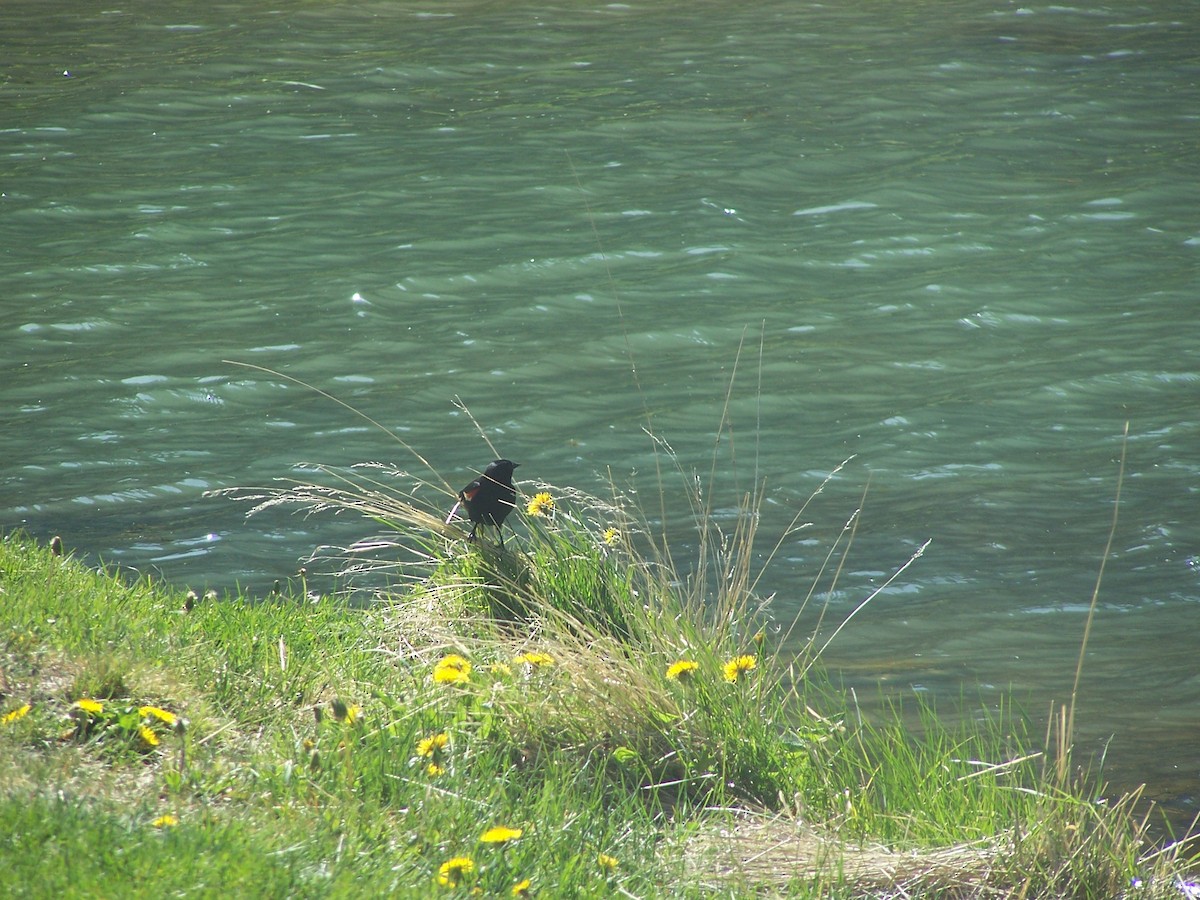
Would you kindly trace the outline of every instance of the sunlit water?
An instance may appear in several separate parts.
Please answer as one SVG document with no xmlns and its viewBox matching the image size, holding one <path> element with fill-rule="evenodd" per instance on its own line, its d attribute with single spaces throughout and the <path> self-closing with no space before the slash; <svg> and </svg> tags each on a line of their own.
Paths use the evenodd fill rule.
<svg viewBox="0 0 1200 900">
<path fill-rule="evenodd" d="M 719 444 L 718 509 L 765 478 L 764 535 L 777 534 L 829 470 L 856 454 L 805 515 L 813 526 L 788 540 L 761 583 L 782 623 L 795 613 L 829 547 L 867 490 L 863 518 L 828 614 L 836 623 L 930 539 L 929 549 L 840 634 L 825 657 L 866 704 L 884 687 L 978 710 L 1013 692 L 1037 723 L 1069 696 L 1086 613 L 1111 521 L 1125 421 L 1130 432 L 1120 517 L 1080 688 L 1080 748 L 1108 752 L 1107 776 L 1120 788 L 1146 781 L 1179 821 L 1191 816 L 1200 788 L 1200 681 L 1194 637 L 1200 608 L 1200 277 L 1200 26 L 1191 0 L 1079 7 L 980 2 L 829 4 L 524 3 L 47 4 L 13 0 L 0 7 L 5 63 L 0 93 L 0 453 L 0 526 L 62 536 L 76 553 L 197 587 L 266 589 L 319 543 L 353 539 L 356 523 L 276 515 L 245 521 L 242 507 L 204 492 L 294 475 L 296 462 L 415 461 L 384 434 L 320 395 L 226 359 L 275 369 L 324 389 L 399 433 L 456 486 L 491 456 L 453 399 L 459 397 L 522 476 L 599 491 L 605 473 L 652 492 L 655 467 L 646 416 L 688 469 L 708 471 L 730 381 L 732 430 Z M 685 503 L 668 499 L 668 524 L 687 551 Z"/>
</svg>

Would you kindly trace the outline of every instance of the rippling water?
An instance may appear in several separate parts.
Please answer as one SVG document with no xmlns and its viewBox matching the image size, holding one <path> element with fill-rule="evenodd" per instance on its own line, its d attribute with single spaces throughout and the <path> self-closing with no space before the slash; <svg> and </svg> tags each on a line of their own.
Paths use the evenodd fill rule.
<svg viewBox="0 0 1200 900">
<path fill-rule="evenodd" d="M 820 5 L 380 3 L 46 5 L 10 0 L 0 10 L 7 60 L 0 91 L 0 361 L 0 525 L 63 535 L 76 552 L 197 586 L 264 588 L 319 543 L 354 535 L 352 524 L 281 516 L 244 521 L 241 508 L 203 492 L 293 474 L 296 462 L 412 461 L 389 438 L 318 394 L 225 359 L 276 369 L 328 391 L 403 435 L 455 485 L 491 457 L 453 400 L 459 396 L 524 476 L 597 489 L 604 471 L 649 489 L 654 469 L 646 413 L 686 467 L 708 468 L 731 377 L 733 440 L 721 442 L 722 507 L 761 474 L 769 487 L 763 527 L 778 531 L 832 467 L 857 454 L 812 509 L 813 527 L 789 542 L 763 582 L 783 620 L 797 608 L 827 548 L 867 489 L 863 521 L 830 614 L 842 617 L 929 538 L 930 549 L 840 635 L 827 658 L 863 696 L 885 688 L 986 705 L 1012 689 L 1037 720 L 1069 694 L 1086 611 L 1110 523 L 1125 421 L 1130 430 L 1122 509 L 1080 693 L 1081 748 L 1094 753 L 1110 736 L 1107 773 L 1119 787 L 1146 781 L 1179 820 L 1193 812 L 1200 782 L 1200 684 L 1193 636 L 1200 602 L 1200 324 L 1196 315 L 1200 244 L 1200 26 L 1191 1 L 1079 7 L 970 2 Z M 682 502 L 667 512 L 686 544 Z"/>
</svg>

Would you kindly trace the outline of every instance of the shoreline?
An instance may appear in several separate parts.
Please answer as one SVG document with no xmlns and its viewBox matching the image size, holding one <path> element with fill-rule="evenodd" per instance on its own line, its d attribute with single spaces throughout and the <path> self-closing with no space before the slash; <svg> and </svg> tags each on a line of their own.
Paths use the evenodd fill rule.
<svg viewBox="0 0 1200 900">
<path fill-rule="evenodd" d="M 1187 868 L 1183 846 L 1148 848 L 1130 798 L 1099 807 L 1073 767 L 1066 743 L 1051 757 L 1031 747 L 1012 718 L 949 734 L 931 714 L 920 740 L 892 721 L 856 722 L 815 670 L 786 689 L 787 671 L 754 636 L 719 628 L 681 598 L 659 596 L 660 615 L 640 617 L 615 593 L 586 620 L 554 611 L 548 592 L 621 571 L 617 555 L 594 546 L 594 571 L 568 567 L 547 548 L 586 553 L 591 535 L 538 522 L 518 555 L 483 547 L 444 559 L 432 580 L 386 602 L 355 609 L 341 600 L 300 596 L 202 598 L 143 579 L 130 583 L 13 534 L 0 542 L 5 718 L 30 707 L 0 727 L 0 821 L 16 837 L 0 861 L 34 893 L 57 886 L 115 894 L 148 882 L 165 892 L 218 882 L 256 893 L 337 896 L 351 889 L 416 896 L 480 888 L 488 896 L 531 896 L 708 896 L 708 888 L 793 896 L 871 896 L 896 889 L 957 896 L 1116 896 L 1141 878 L 1139 897 L 1178 897 Z M 53 867 L 42 860 L 26 855 L 50 833 L 60 836 Z M 500 611 L 522 578 L 541 585 L 521 595 L 529 609 Z M 505 828 L 506 841 L 483 839 L 493 828 Z"/>
</svg>

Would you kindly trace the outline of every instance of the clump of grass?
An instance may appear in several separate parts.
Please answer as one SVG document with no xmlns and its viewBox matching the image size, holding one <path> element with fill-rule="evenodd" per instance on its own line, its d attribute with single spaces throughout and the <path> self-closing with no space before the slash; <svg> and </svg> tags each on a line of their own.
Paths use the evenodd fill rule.
<svg viewBox="0 0 1200 900">
<path fill-rule="evenodd" d="M 28 838 L 56 821 L 62 845 L 82 854 L 112 838 L 137 844 L 137 854 L 122 863 L 64 864 L 61 887 L 130 885 L 156 859 L 170 870 L 162 888 L 179 890 L 215 875 L 244 889 L 324 894 L 438 889 L 442 868 L 457 858 L 460 889 L 499 893 L 518 885 L 588 897 L 623 890 L 639 895 L 701 896 L 707 884 L 787 890 L 792 896 L 869 893 L 906 884 L 932 891 L 975 884 L 998 894 L 1038 862 L 1049 885 L 1055 856 L 1049 812 L 1072 809 L 1068 798 L 1035 794 L 1038 773 L 1007 755 L 994 769 L 982 765 L 1000 748 L 967 734 L 906 743 L 898 729 L 857 726 L 820 683 L 790 686 L 766 642 L 731 628 L 724 643 L 702 622 L 664 615 L 670 596 L 660 584 L 654 607 L 631 603 L 629 632 L 621 635 L 533 605 L 530 618 L 488 620 L 473 608 L 457 619 L 410 612 L 431 598 L 418 591 L 358 610 L 340 599 L 205 602 L 185 613 L 180 596 L 140 582 L 131 586 L 10 538 L 0 547 L 5 653 L 68 671 L 118 633 L 127 639 L 120 664 L 128 692 L 193 720 L 184 736 L 164 732 L 160 748 L 132 756 L 104 752 L 105 737 L 61 742 L 61 729 L 71 723 L 74 680 L 14 666 L 9 688 L 34 709 L 0 730 L 0 774 L 22 772 L 22 779 L 0 777 L 0 822 Z M 91 620 L 88 630 L 44 626 L 68 607 Z M 78 816 L 38 785 L 64 790 L 90 811 Z M 292 868 L 249 866 L 254 854 L 291 859 Z M 522 833 L 498 845 L 481 837 L 497 826 Z M 1103 808 L 1096 813 L 1110 831 L 1121 825 Z M 888 882 L 873 865 L 899 863 Z M 1090 866 L 1106 864 L 1098 836 Z M 19 873 L 23 864 L 0 850 L 0 860 Z M 1154 864 L 1165 873 L 1179 864 L 1162 856 Z M 36 645 L 21 634 L 41 622 Z M 67 759 L 78 780 L 61 778 Z"/>
<path fill-rule="evenodd" d="M 757 553 L 761 487 L 743 497 L 724 531 L 695 493 L 696 559 L 680 568 L 664 535 L 614 487 L 607 500 L 537 482 L 510 518 L 517 531 L 504 550 L 443 521 L 449 489 L 387 467 L 317 468 L 323 484 L 295 482 L 241 493 L 259 514 L 290 504 L 309 513 L 359 514 L 381 531 L 347 548 L 323 550 L 368 597 L 299 595 L 198 603 L 144 580 L 131 584 L 10 536 L 0 546 L 0 640 L 10 701 L 0 726 L 0 827 L 19 837 L 0 847 L 0 866 L 29 873 L 19 853 L 54 828 L 70 853 L 87 853 L 113 839 L 137 848 L 119 861 L 101 854 L 90 868 L 67 862 L 40 886 L 104 894 L 137 884 L 155 862 L 171 870 L 155 890 L 179 891 L 218 881 L 246 893 L 447 893 L 672 896 L 777 892 L 793 896 L 1115 896 L 1139 878 L 1139 897 L 1171 897 L 1188 861 L 1182 845 L 1149 848 L 1131 798 L 1103 806 L 1072 770 L 1066 717 L 1050 758 L 1031 748 L 1010 716 L 951 731 L 926 709 L 919 736 L 902 728 L 900 714 L 865 722 L 821 676 L 818 645 L 783 655 L 791 624 L 773 622 L 770 605 L 755 595 L 765 553 Z M 855 512 L 827 552 L 822 585 L 835 584 L 858 518 Z M 159 729 L 160 744 L 136 753 L 111 753 L 135 727 Z M 151 708 L 189 719 L 180 734 Z M 94 720 L 83 699 L 103 704 Z M 287 863 L 252 867 L 254 857 Z M 802 526 L 803 508 L 784 533 Z"/>
<path fill-rule="evenodd" d="M 698 558 L 681 573 L 663 536 L 654 532 L 642 512 L 610 484 L 610 501 L 536 481 L 518 504 L 518 537 L 504 550 L 482 541 L 473 545 L 422 498 L 442 498 L 435 486 L 421 485 L 398 496 L 343 470 L 335 488 L 291 487 L 258 493 L 256 511 L 291 502 L 314 509 L 359 510 L 404 535 L 354 546 L 343 558 L 384 546 L 410 549 L 405 591 L 377 594 L 381 639 L 396 659 L 451 650 L 471 662 L 472 674 L 456 686 L 454 718 L 465 730 L 497 740 L 520 771 L 569 758 L 587 764 L 604 795 L 634 796 L 652 813 L 707 822 L 686 855 L 732 877 L 790 885 L 796 867 L 778 867 L 770 878 L 754 860 L 777 866 L 784 851 L 803 856 L 800 880 L 812 886 L 883 884 L 864 873 L 890 859 L 891 885 L 957 893 L 1007 891 L 1102 896 L 1116 884 L 1170 885 L 1182 848 L 1145 853 L 1145 823 L 1133 820 L 1129 799 L 1099 808 L 1087 798 L 1084 782 L 1066 783 L 1007 717 L 951 733 L 926 709 L 919 740 L 902 727 L 900 713 L 878 725 L 856 719 L 823 679 L 818 663 L 823 646 L 810 642 L 788 660 L 767 633 L 791 634 L 794 624 L 772 622 L 769 605 L 754 594 L 762 570 L 750 561 L 773 557 L 785 538 L 803 525 L 804 505 L 765 554 L 757 552 L 761 492 L 744 495 L 727 533 L 710 513 L 711 490 L 692 493 Z M 739 863 L 712 849 L 714 809 L 737 810 L 724 833 L 749 855 Z M 825 557 L 832 592 L 859 519 L 856 509 Z M 362 576 L 371 566 L 357 561 L 342 573 Z M 926 543 L 895 571 L 895 578 L 924 553 Z M 834 636 L 871 601 L 872 593 L 834 631 Z M 753 846 L 765 833 L 773 834 L 774 849 Z M 1069 759 L 1068 745 L 1055 758 Z"/>
<path fill-rule="evenodd" d="M 507 691 L 494 679 L 480 689 L 492 730 L 501 719 L 523 755 L 544 756 L 565 748 L 600 761 L 623 782 L 660 795 L 660 802 L 726 803 L 732 800 L 768 802 L 802 782 L 812 763 L 803 748 L 809 739 L 822 739 L 831 726 L 777 688 L 783 676 L 755 639 L 762 610 L 750 608 L 752 594 L 742 589 L 746 572 L 722 578 L 723 589 L 714 603 L 704 594 L 701 577 L 692 577 L 687 596 L 680 597 L 678 575 L 656 551 L 651 559 L 636 552 L 650 529 L 634 508 L 538 482 L 512 518 L 523 520 L 519 549 L 508 552 L 481 540 L 468 546 L 464 533 L 414 497 L 441 496 L 427 485 L 400 495 L 386 491 L 373 474 L 355 470 L 334 472 L 335 486 L 292 485 L 246 493 L 256 514 L 286 503 L 321 512 L 335 507 L 364 513 L 406 533 L 386 546 L 412 548 L 406 593 L 378 593 L 380 615 L 400 655 L 411 656 L 417 639 L 433 647 L 463 647 L 478 671 L 540 653 L 555 662 L 544 670 L 524 664 L 526 681 L 536 677 L 542 692 Z M 356 561 L 340 574 L 360 577 L 369 567 Z M 672 666 L 688 662 L 687 676 L 667 678 Z M 724 547 L 711 558 L 725 566 L 732 552 Z M 376 550 L 386 542 L 372 538 L 369 546 Z M 781 731 L 790 734 L 791 744 L 779 741 Z"/>
</svg>

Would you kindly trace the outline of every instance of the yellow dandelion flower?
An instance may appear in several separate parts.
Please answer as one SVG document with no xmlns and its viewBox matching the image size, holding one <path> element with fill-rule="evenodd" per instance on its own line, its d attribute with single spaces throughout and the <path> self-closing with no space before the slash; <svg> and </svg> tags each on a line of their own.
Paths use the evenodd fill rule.
<svg viewBox="0 0 1200 900">
<path fill-rule="evenodd" d="M 418 756 L 425 757 L 433 757 L 446 748 L 448 744 L 449 739 L 447 734 L 443 732 L 420 740 L 417 746 L 417 750 Z"/>
<path fill-rule="evenodd" d="M 483 843 L 494 844 L 504 844 L 521 837 L 523 830 L 518 828 L 511 828 L 504 826 L 496 826 L 487 830 L 481 835 L 480 840 Z"/>
<path fill-rule="evenodd" d="M 555 508 L 555 502 L 551 494 L 547 492 L 540 492 L 533 497 L 526 506 L 526 511 L 529 516 L 552 516 Z"/>
<path fill-rule="evenodd" d="M 514 662 L 536 668 L 555 665 L 555 660 L 550 654 L 542 652 L 531 651 L 520 655 L 514 658 Z"/>
<path fill-rule="evenodd" d="M 690 680 L 694 672 L 699 669 L 699 664 L 693 660 L 681 659 L 671 664 L 667 669 L 665 677 L 669 680 L 673 680 L 682 682 Z"/>
<path fill-rule="evenodd" d="M 360 718 L 362 711 L 361 705 L 352 705 L 347 708 L 345 720 L 347 724 L 353 725 Z"/>
<path fill-rule="evenodd" d="M 597 858 L 597 863 L 600 868 L 606 872 L 611 873 L 615 871 L 619 865 L 619 861 L 614 857 L 608 854 L 600 853 Z"/>
<path fill-rule="evenodd" d="M 525 898 L 530 896 L 531 883 L 531 879 L 525 879 L 512 886 L 511 893 L 512 897 Z"/>
<path fill-rule="evenodd" d="M 469 682 L 469 677 L 472 667 L 469 661 L 457 654 L 449 654 L 440 660 L 435 666 L 433 672 L 433 678 L 436 683 L 443 684 L 461 684 Z"/>
<path fill-rule="evenodd" d="M 167 828 L 177 826 L 180 820 L 175 816 L 168 813 L 157 818 L 152 822 L 152 826 L 158 828 Z"/>
<path fill-rule="evenodd" d="M 19 720 L 27 715 L 31 710 L 31 704 L 24 704 L 24 705 L 4 715 L 0 720 L 0 725 L 7 725 Z"/>
<path fill-rule="evenodd" d="M 150 747 L 155 747 L 159 745 L 160 741 L 157 735 L 148 727 L 144 725 L 138 725 L 138 733 L 143 742 Z"/>
<path fill-rule="evenodd" d="M 427 777 L 435 778 L 445 774 L 446 770 L 445 767 L 434 762 L 428 764 L 426 771 Z"/>
<path fill-rule="evenodd" d="M 621 532 L 615 528 L 610 527 L 603 532 L 602 539 L 605 544 L 609 546 L 613 546 L 621 539 Z"/>
<path fill-rule="evenodd" d="M 468 876 L 475 871 L 475 863 L 468 857 L 454 857 L 444 863 L 440 866 L 437 881 L 441 886 L 456 887 Z"/>
<path fill-rule="evenodd" d="M 489 668 L 490 672 L 495 675 L 508 677 L 512 675 L 512 671 L 510 666 L 504 663 L 494 663 Z"/>
<path fill-rule="evenodd" d="M 176 715 L 166 710 L 153 706 L 146 705 L 139 708 L 139 715 L 143 718 L 152 718 L 164 723 L 170 727 L 175 727 L 177 720 Z"/>
<path fill-rule="evenodd" d="M 101 702 L 89 699 L 80 699 L 75 702 L 74 706 L 80 710 L 91 715 L 98 715 L 102 713 L 105 705 Z"/>
<path fill-rule="evenodd" d="M 756 668 L 756 658 L 751 655 L 742 655 L 729 660 L 723 667 L 724 681 L 731 683 L 736 683 L 743 672 L 748 672 Z"/>
</svg>

